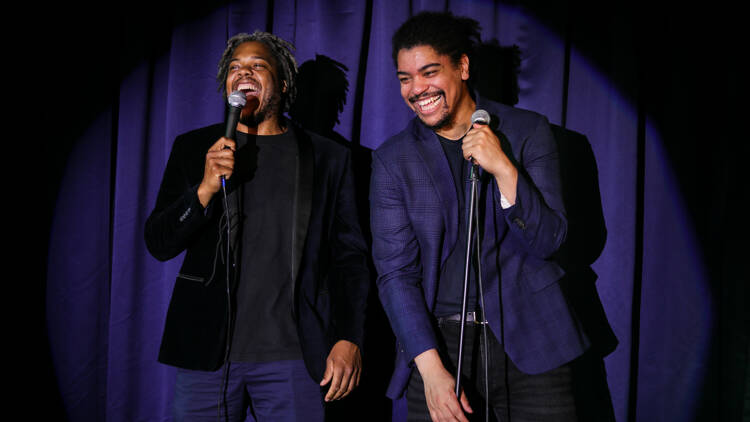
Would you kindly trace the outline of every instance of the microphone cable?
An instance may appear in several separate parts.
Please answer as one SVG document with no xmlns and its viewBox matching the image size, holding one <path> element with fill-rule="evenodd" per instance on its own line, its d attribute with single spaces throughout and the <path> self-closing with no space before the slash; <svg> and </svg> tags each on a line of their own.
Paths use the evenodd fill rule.
<svg viewBox="0 0 750 422">
<path fill-rule="evenodd" d="M 229 369 L 230 364 L 229 359 L 232 331 L 232 314 L 231 293 L 230 272 L 232 256 L 231 255 L 231 220 L 229 211 L 228 196 L 226 190 L 226 182 L 223 176 L 221 180 L 224 208 L 224 216 L 226 227 L 226 245 L 225 274 L 226 288 L 227 310 L 227 328 L 224 361 L 222 372 L 220 395 L 218 403 L 218 413 L 217 420 L 221 422 L 222 410 L 224 410 L 225 421 L 228 421 L 228 412 L 226 400 L 226 392 L 228 387 Z M 222 230 L 221 224 L 219 230 Z"/>
</svg>

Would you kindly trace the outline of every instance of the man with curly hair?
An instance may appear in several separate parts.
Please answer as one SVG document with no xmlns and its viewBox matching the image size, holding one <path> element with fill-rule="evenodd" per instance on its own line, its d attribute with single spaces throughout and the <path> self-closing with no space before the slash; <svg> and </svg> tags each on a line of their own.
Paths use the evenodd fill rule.
<svg viewBox="0 0 750 422">
<path fill-rule="evenodd" d="M 179 136 L 175 140 L 154 208 L 145 226 L 145 239 L 150 252 L 159 260 L 167 260 L 187 251 L 170 302 L 159 358 L 161 362 L 178 367 L 174 403 L 176 421 L 215 419 L 244 421 L 249 414 L 259 421 L 323 421 L 323 403 L 347 396 L 359 383 L 365 307 L 369 281 L 364 240 L 358 224 L 349 151 L 337 143 L 294 126 L 281 115 L 294 102 L 297 67 L 289 43 L 269 33 L 237 34 L 229 40 L 218 67 L 219 90 L 225 95 L 239 90 L 245 98 L 234 140 L 224 137 L 224 124 L 200 128 Z M 226 182 L 226 197 L 221 193 Z"/>
<path fill-rule="evenodd" d="M 474 20 L 445 13 L 424 12 L 408 19 L 394 34 L 392 52 L 404 102 L 416 115 L 404 130 L 384 142 L 374 153 L 370 195 L 374 261 L 377 269 L 379 294 L 394 331 L 398 347 L 395 371 L 387 392 L 392 399 L 406 396 L 409 421 L 467 421 L 468 415 L 483 409 L 483 400 L 500 421 L 576 421 L 570 363 L 585 351 L 590 343 L 570 309 L 558 283 L 564 272 L 552 258 L 565 239 L 567 224 L 563 206 L 557 151 L 546 117 L 482 99 L 471 90 L 470 68 L 475 47 L 479 42 L 479 24 Z M 454 392 L 462 308 L 464 268 L 470 262 L 462 387 L 459 397 Z M 469 173 L 473 162 L 479 166 L 478 242 L 468 234 Z M 481 108 L 491 115 L 490 124 L 472 123 L 472 114 Z M 487 357 L 488 377 L 484 375 L 483 358 Z M 465 248 L 469 240 L 473 247 L 468 257 Z"/>
</svg>

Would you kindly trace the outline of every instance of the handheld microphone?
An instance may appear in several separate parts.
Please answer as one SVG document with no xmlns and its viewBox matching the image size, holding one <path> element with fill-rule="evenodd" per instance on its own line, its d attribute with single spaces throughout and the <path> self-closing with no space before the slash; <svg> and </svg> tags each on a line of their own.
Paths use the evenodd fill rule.
<svg viewBox="0 0 750 422">
<path fill-rule="evenodd" d="M 240 113 L 246 102 L 245 94 L 241 91 L 234 91 L 226 98 L 229 106 L 229 112 L 227 118 L 225 132 L 225 138 L 234 139 L 237 124 L 239 120 Z"/>
<path fill-rule="evenodd" d="M 234 91 L 226 98 L 229 106 L 229 111 L 226 122 L 225 133 L 224 137 L 231 139 L 235 138 L 236 127 L 239 120 L 241 110 L 245 107 L 246 101 L 245 94 L 241 91 Z M 225 187 L 225 179 L 222 174 L 221 179 L 222 187 Z"/>
</svg>

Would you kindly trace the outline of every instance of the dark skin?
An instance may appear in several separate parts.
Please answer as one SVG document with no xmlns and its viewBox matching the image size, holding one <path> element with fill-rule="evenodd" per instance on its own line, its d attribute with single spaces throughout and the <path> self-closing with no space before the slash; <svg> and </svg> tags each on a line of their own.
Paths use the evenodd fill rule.
<svg viewBox="0 0 750 422">
<path fill-rule="evenodd" d="M 245 93 L 247 102 L 240 115 L 240 122 L 237 126 L 237 131 L 250 134 L 265 135 L 274 135 L 283 133 L 286 129 L 281 127 L 279 110 L 272 110 L 273 98 L 280 96 L 278 79 L 275 60 L 264 43 L 257 42 L 248 42 L 239 45 L 235 50 L 230 64 L 226 82 L 226 92 L 240 90 Z M 230 180 L 233 171 L 236 142 L 223 136 L 214 143 L 208 151 L 205 164 L 204 177 L 198 189 L 198 196 L 202 205 L 206 207 L 212 198 L 221 188 L 221 175 Z M 249 125 L 241 122 L 248 121 L 248 116 L 261 111 L 271 111 L 265 114 L 266 118 L 254 125 Z M 283 89 L 287 89 L 285 84 L 281 84 Z"/>
<path fill-rule="evenodd" d="M 280 96 L 286 89 L 286 82 L 279 83 L 276 62 L 267 47 L 262 42 L 246 42 L 238 46 L 233 55 L 226 81 L 226 91 L 242 90 L 246 94 L 247 102 L 241 113 L 237 131 L 250 134 L 265 135 L 274 135 L 284 133 L 287 129 L 281 125 L 282 119 L 278 106 Z M 330 385 L 324 401 L 337 400 L 347 396 L 359 384 L 362 364 L 360 351 L 358 345 L 346 340 L 339 340 L 332 348 L 326 360 L 326 368 L 320 386 Z M 230 180 L 235 162 L 236 142 L 231 139 L 222 136 L 209 149 L 206 155 L 203 178 L 197 192 L 200 203 L 205 208 L 214 196 L 221 188 L 221 175 Z M 264 120 L 254 123 L 248 117 L 254 114 L 264 116 Z"/>
</svg>

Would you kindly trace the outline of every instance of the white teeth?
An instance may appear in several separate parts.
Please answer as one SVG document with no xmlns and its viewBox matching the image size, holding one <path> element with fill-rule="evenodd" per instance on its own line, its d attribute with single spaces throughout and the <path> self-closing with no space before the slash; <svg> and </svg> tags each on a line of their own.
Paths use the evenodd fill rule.
<svg viewBox="0 0 750 422">
<path fill-rule="evenodd" d="M 238 84 L 237 89 L 240 90 L 255 90 L 255 88 L 252 84 L 248 83 L 240 83 L 242 84 Z"/>
<path fill-rule="evenodd" d="M 438 101 L 436 100 L 440 97 L 439 96 L 433 97 L 421 101 L 417 101 L 420 106 L 424 106 L 433 102 Z"/>
<path fill-rule="evenodd" d="M 429 106 L 435 105 L 440 98 L 441 98 L 441 94 L 436 96 L 432 97 L 419 101 L 417 101 L 417 105 L 421 108 L 424 109 L 425 107 L 430 108 L 432 108 Z"/>
</svg>

